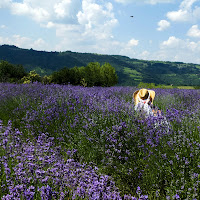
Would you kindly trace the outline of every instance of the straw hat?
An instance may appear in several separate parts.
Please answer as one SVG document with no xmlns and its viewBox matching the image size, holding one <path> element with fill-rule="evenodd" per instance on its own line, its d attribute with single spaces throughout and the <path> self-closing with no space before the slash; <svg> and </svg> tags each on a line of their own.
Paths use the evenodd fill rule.
<svg viewBox="0 0 200 200">
<path fill-rule="evenodd" d="M 137 105 L 139 101 L 138 98 L 138 97 L 144 100 L 148 98 L 150 95 L 150 100 L 153 104 L 153 101 L 155 97 L 155 91 L 151 90 L 148 90 L 143 88 L 139 90 L 138 90 L 133 93 L 133 97 L 135 104 L 136 105 Z"/>
</svg>

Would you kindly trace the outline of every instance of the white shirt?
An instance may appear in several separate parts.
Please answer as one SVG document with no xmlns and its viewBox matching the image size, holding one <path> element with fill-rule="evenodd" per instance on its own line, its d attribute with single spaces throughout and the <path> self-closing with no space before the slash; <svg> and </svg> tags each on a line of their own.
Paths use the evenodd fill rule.
<svg viewBox="0 0 200 200">
<path fill-rule="evenodd" d="M 138 111 L 146 115 L 147 116 L 153 116 L 153 112 L 151 107 L 150 94 L 147 99 L 143 100 L 139 97 L 138 96 L 138 101 L 139 101 L 137 105 L 135 105 L 135 109 L 138 113 Z"/>
</svg>

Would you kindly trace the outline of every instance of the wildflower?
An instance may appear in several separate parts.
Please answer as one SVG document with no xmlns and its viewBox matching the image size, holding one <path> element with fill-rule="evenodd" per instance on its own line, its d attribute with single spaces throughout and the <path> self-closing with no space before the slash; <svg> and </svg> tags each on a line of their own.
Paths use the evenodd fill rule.
<svg viewBox="0 0 200 200">
<path fill-rule="evenodd" d="M 180 199 L 180 197 L 177 193 L 175 196 L 172 197 L 175 199 Z"/>
<path fill-rule="evenodd" d="M 139 186 L 138 185 L 136 192 L 139 196 L 142 192 Z"/>
</svg>

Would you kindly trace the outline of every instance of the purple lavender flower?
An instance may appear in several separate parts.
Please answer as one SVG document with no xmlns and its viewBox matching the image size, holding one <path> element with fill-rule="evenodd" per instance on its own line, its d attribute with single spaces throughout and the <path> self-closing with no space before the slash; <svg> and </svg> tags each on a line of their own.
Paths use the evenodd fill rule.
<svg viewBox="0 0 200 200">
<path fill-rule="evenodd" d="M 88 88 L 66 85 L 43 85 L 38 83 L 27 85 L 2 84 L 0 88 L 0 104 L 1 110 L 8 114 L 13 123 L 9 121 L 7 127 L 3 126 L 4 121 L 0 121 L 0 149 L 1 153 L 0 158 L 2 175 L 0 192 L 3 191 L 1 198 L 11 198 L 31 199 L 32 197 L 62 199 L 76 197 L 91 199 L 116 199 L 125 198 L 134 199 L 138 192 L 141 198 L 148 198 L 141 194 L 141 190 L 146 194 L 153 191 L 158 191 L 163 195 L 175 196 L 177 192 L 180 198 L 198 198 L 199 188 L 198 176 L 199 170 L 199 115 L 200 105 L 198 100 L 200 96 L 199 90 L 180 90 L 176 89 L 170 90 L 155 89 L 156 93 L 155 103 L 162 111 L 162 115 L 145 119 L 140 116 L 136 116 L 132 102 L 132 93 L 137 89 L 132 87 L 118 87 L 102 88 L 98 87 Z M 14 102 L 17 106 L 9 110 L 6 102 Z M 120 191 L 126 192 L 123 188 L 128 188 L 128 194 L 133 194 L 122 197 Z M 137 189 L 135 185 L 140 185 L 141 189 Z M 191 187 L 191 191 L 186 190 Z"/>
<path fill-rule="evenodd" d="M 140 187 L 138 185 L 136 192 L 139 196 L 142 192 Z"/>
<path fill-rule="evenodd" d="M 180 197 L 177 193 L 175 196 L 172 197 L 175 199 L 180 199 Z"/>
</svg>

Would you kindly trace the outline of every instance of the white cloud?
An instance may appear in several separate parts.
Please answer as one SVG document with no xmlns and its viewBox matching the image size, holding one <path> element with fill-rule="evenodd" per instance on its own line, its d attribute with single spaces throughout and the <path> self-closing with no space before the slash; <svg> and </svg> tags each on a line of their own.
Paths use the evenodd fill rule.
<svg viewBox="0 0 200 200">
<path fill-rule="evenodd" d="M 45 45 L 46 47 L 46 42 L 41 38 L 38 39 L 34 41 L 33 42 L 33 47 L 32 48 L 43 50 L 44 50 Z"/>
<path fill-rule="evenodd" d="M 200 57 L 199 59 L 200 51 L 200 41 L 198 41 L 196 42 L 189 39 L 186 39 L 186 40 L 178 38 L 174 36 L 172 36 L 167 39 L 167 40 L 160 43 L 160 47 L 159 50 L 153 51 L 152 50 L 150 51 L 145 50 L 140 53 L 139 52 L 135 53 L 135 57 L 140 59 L 149 60 L 157 60 L 170 61 L 174 62 L 176 61 L 188 63 L 196 63 L 200 64 Z"/>
<path fill-rule="evenodd" d="M 50 21 L 45 25 L 44 26 L 44 27 L 48 28 L 52 28 L 56 25 L 51 21 Z"/>
<path fill-rule="evenodd" d="M 16 3 L 16 2 L 11 4 L 11 10 L 12 14 L 17 15 L 25 16 L 29 16 L 34 20 L 38 22 L 40 22 L 45 21 L 50 19 L 50 15 L 48 11 L 45 9 L 41 7 L 32 7 L 31 4 L 27 3 Z"/>
<path fill-rule="evenodd" d="M 149 59 L 149 58 L 151 54 L 150 52 L 145 50 L 145 51 L 142 52 L 139 56 L 139 58 L 145 60 Z"/>
<path fill-rule="evenodd" d="M 188 42 L 187 46 L 189 50 L 193 51 L 194 53 L 197 49 L 197 51 L 200 51 L 200 48 L 197 46 L 200 44 L 200 40 L 199 42 L 195 42 L 191 41 L 192 42 Z"/>
<path fill-rule="evenodd" d="M 112 51 L 110 46 L 111 44 L 115 46 L 118 45 L 114 38 L 113 33 L 113 29 L 118 25 L 118 21 L 115 17 L 113 9 L 113 5 L 109 2 L 105 1 L 91 0 L 24 0 L 21 3 L 12 1 L 10 0 L 10 4 L 9 7 L 13 15 L 18 15 L 28 17 L 35 21 L 44 28 L 55 30 L 56 34 L 56 46 L 54 50 L 58 50 L 60 51 L 68 49 L 76 51 L 81 51 L 95 52 L 95 50 L 109 53 L 108 50 Z M 28 43 L 37 46 L 43 42 L 40 40 L 36 42 L 31 41 L 27 41 L 27 46 L 29 46 Z M 21 44 L 17 45 L 21 47 Z"/>
<path fill-rule="evenodd" d="M 30 38 L 19 36 L 21 35 L 13 35 L 12 38 L 10 38 L 11 41 L 9 42 L 14 42 L 14 46 L 15 45 L 20 47 L 29 43 L 30 42 Z"/>
<path fill-rule="evenodd" d="M 200 28 L 199 30 L 198 25 L 194 25 L 188 30 L 187 35 L 191 37 L 197 37 L 198 38 L 199 37 L 200 39 Z"/>
<path fill-rule="evenodd" d="M 179 47 L 179 49 L 182 45 L 182 41 L 178 38 L 174 37 L 176 36 L 171 36 L 167 41 L 163 41 L 161 45 L 161 48 L 174 48 Z"/>
<path fill-rule="evenodd" d="M 0 8 L 4 8 L 9 7 L 9 6 L 11 2 L 11 0 L 0 0 Z"/>
<path fill-rule="evenodd" d="M 164 3 L 171 3 L 175 1 L 173 0 L 146 0 L 145 3 L 151 4 Z"/>
<path fill-rule="evenodd" d="M 0 44 L 3 45 L 3 44 L 14 45 L 21 48 L 31 48 L 40 50 L 44 50 L 47 45 L 44 40 L 40 38 L 36 40 L 34 40 L 30 38 L 18 35 L 14 35 L 10 37 L 0 37 Z"/>
<path fill-rule="evenodd" d="M 91 32 L 92 29 L 97 29 L 98 27 L 99 33 L 97 34 L 101 35 L 101 33 L 103 33 L 108 30 L 110 30 L 115 26 L 116 26 L 118 22 L 117 19 L 115 19 L 113 11 L 112 12 L 113 8 L 111 3 L 107 3 L 103 5 L 98 4 L 91 0 L 83 0 L 82 3 L 82 11 L 79 11 L 77 15 L 78 20 L 79 24 L 85 26 L 86 30 Z"/>
<path fill-rule="evenodd" d="M 61 1 L 57 1 L 57 2 L 54 6 L 54 11 L 56 15 L 57 18 L 59 19 L 68 18 L 66 19 L 71 19 L 71 22 L 77 22 L 77 18 L 76 16 L 79 11 L 81 8 L 81 1 L 79 0 L 59 0 Z"/>
<path fill-rule="evenodd" d="M 164 20 L 160 20 L 158 23 L 159 28 L 158 26 L 157 30 L 160 31 L 162 31 L 168 28 L 169 26 L 170 28 L 170 23 L 168 21 Z"/>
<path fill-rule="evenodd" d="M 199 0 L 183 0 L 180 5 L 180 8 L 187 9 L 185 10 L 190 10 L 193 4 L 197 1 Z"/>
<path fill-rule="evenodd" d="M 101 1 L 102 4 L 96 3 L 100 1 L 92 0 L 82 0 L 81 9 L 77 12 L 76 16 L 77 20 L 77 23 L 73 24 L 62 23 L 58 23 L 54 21 L 50 21 L 46 24 L 45 28 L 51 28 L 56 30 L 56 35 L 59 39 L 61 41 L 56 44 L 56 50 L 62 51 L 65 48 L 71 49 L 73 51 L 82 51 L 80 50 L 91 52 L 96 52 L 101 50 L 101 53 L 105 51 L 105 52 L 109 53 L 108 50 L 112 51 L 108 45 L 112 44 L 116 44 L 113 35 L 113 29 L 118 25 L 118 21 L 114 15 L 113 6 L 110 2 Z"/>
<path fill-rule="evenodd" d="M 200 18 L 200 7 L 195 7 L 195 9 L 194 9 L 192 14 L 193 14 L 194 19 L 199 20 Z"/>
<path fill-rule="evenodd" d="M 162 42 L 160 48 L 160 50 L 153 56 L 159 60 L 180 61 L 188 63 L 199 63 L 200 59 L 199 60 L 200 48 L 200 41 L 196 42 L 192 41 L 188 39 L 185 40 L 177 38 L 173 36 L 172 36 L 168 38 L 168 40 Z"/>
<path fill-rule="evenodd" d="M 35 21 L 40 23 L 44 22 L 53 21 L 63 20 L 63 19 L 67 20 L 67 22 L 75 23 L 77 22 L 76 17 L 77 12 L 81 9 L 81 0 L 23 0 L 23 2 L 15 2 L 12 0 L 3 0 L 3 2 L 7 2 L 7 7 L 9 7 L 11 11 L 12 14 L 15 15 L 27 16 L 34 20 Z M 0 9 L 2 4 L 3 5 L 5 4 L 0 2 Z"/>
<path fill-rule="evenodd" d="M 132 39 L 129 41 L 127 46 L 130 47 L 137 46 L 139 43 L 139 41 L 135 39 Z"/>
<path fill-rule="evenodd" d="M 1 29 L 5 29 L 7 27 L 5 25 L 1 25 L 0 27 Z"/>
<path fill-rule="evenodd" d="M 54 10 L 58 18 L 62 18 L 66 16 L 68 13 L 67 13 L 65 8 L 70 6 L 71 2 L 71 0 L 64 0 L 60 2 L 59 2 L 54 5 Z"/>
<path fill-rule="evenodd" d="M 175 11 L 171 11 L 167 13 L 167 17 L 172 21 L 178 21 L 182 22 L 187 21 L 195 21 L 199 19 L 200 19 L 200 7 L 193 5 L 199 0 L 183 0 L 179 7 L 179 10 Z"/>
<path fill-rule="evenodd" d="M 139 0 L 141 1 L 135 0 L 115 0 L 116 2 L 124 4 L 137 3 L 143 3 L 150 4 L 165 3 L 171 3 L 175 1 L 173 0 Z"/>
<path fill-rule="evenodd" d="M 74 38 L 74 40 L 79 40 L 81 36 L 82 32 L 83 34 L 83 28 L 81 32 L 81 27 L 80 25 L 66 24 L 59 24 L 51 22 L 48 22 L 46 26 L 48 28 L 52 28 L 56 30 L 56 36 L 60 38 L 72 40 L 70 39 Z M 77 33 L 79 37 L 77 38 L 76 39 Z"/>
<path fill-rule="evenodd" d="M 65 41 L 73 36 L 74 40 L 93 40 L 91 41 L 100 40 L 105 40 L 113 38 L 112 31 L 114 27 L 118 24 L 118 20 L 114 17 L 113 6 L 110 2 L 93 0 L 41 0 L 25 0 L 21 3 L 11 1 L 10 6 L 11 13 L 14 15 L 28 16 L 33 20 L 37 22 L 42 26 L 48 28 L 52 28 L 56 29 L 56 35 L 60 37 L 65 37 Z M 78 35 L 78 39 L 74 37 Z"/>
<path fill-rule="evenodd" d="M 112 31 L 113 29 L 118 23 L 117 19 L 114 16 L 113 8 L 111 3 L 106 3 L 103 5 L 97 4 L 96 1 L 92 0 L 83 0 L 82 3 L 82 10 L 78 12 L 77 17 L 79 23 L 78 26 L 72 26 L 67 29 L 71 28 L 75 30 L 77 33 L 77 27 L 79 30 L 82 38 L 87 40 L 91 40 L 92 39 L 100 41 L 100 40 L 104 40 L 112 38 Z"/>
<path fill-rule="evenodd" d="M 118 43 L 117 47 L 116 45 L 117 52 L 118 50 L 117 54 L 124 55 L 131 57 L 131 58 L 139 56 L 138 55 L 138 51 L 137 53 L 136 49 L 139 43 L 139 40 L 137 40 L 133 38 L 126 43 Z"/>
<path fill-rule="evenodd" d="M 167 15 L 167 17 L 172 21 L 187 21 L 191 20 L 191 16 L 187 10 L 183 10 L 181 9 L 177 11 L 168 12 Z"/>
</svg>

